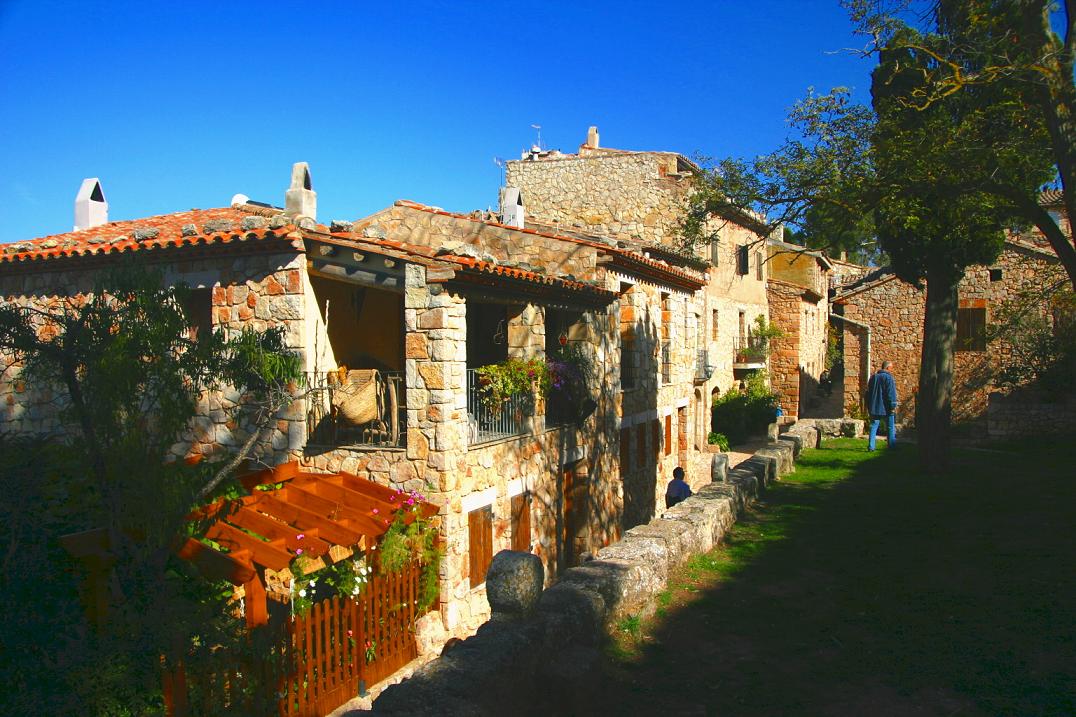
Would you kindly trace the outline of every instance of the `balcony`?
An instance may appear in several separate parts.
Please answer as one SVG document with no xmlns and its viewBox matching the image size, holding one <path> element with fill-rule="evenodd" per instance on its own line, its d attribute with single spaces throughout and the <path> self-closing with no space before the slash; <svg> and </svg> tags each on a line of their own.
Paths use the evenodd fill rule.
<svg viewBox="0 0 1076 717">
<path fill-rule="evenodd" d="M 768 353 L 768 346 L 765 340 L 750 335 L 734 337 L 733 346 L 734 350 L 733 369 L 756 369 L 765 367 Z"/>
<path fill-rule="evenodd" d="M 467 387 L 468 439 L 468 446 L 511 437 L 528 433 L 530 425 L 529 419 L 534 411 L 534 401 L 533 396 L 522 394 L 507 398 L 495 406 L 490 405 L 487 393 L 483 390 L 480 377 L 475 369 L 466 370 Z"/>
<path fill-rule="evenodd" d="M 306 374 L 306 385 L 309 392 L 307 416 L 308 442 L 313 445 L 339 447 L 360 447 L 401 449 L 405 447 L 406 429 L 405 385 L 403 371 L 356 370 L 342 376 L 336 371 Z"/>
</svg>

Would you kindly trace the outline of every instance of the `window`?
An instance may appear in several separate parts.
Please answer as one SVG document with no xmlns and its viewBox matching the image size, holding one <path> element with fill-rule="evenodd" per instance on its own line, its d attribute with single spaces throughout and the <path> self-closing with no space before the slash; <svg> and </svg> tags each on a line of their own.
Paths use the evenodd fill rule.
<svg viewBox="0 0 1076 717">
<path fill-rule="evenodd" d="M 1002 280 L 1003 276 L 1003 270 L 999 268 L 989 269 L 989 278 L 990 282 L 997 282 Z"/>
<path fill-rule="evenodd" d="M 986 321 L 986 307 L 980 307 L 958 308 L 956 344 L 955 351 L 986 351 L 985 327 Z"/>
<path fill-rule="evenodd" d="M 715 267 L 719 265 L 720 251 L 720 241 L 715 237 L 711 242 L 710 247 L 710 262 Z"/>
<path fill-rule="evenodd" d="M 637 372 L 636 368 L 637 360 L 637 353 L 635 349 L 635 344 L 633 336 L 629 333 L 622 333 L 620 350 L 621 354 L 621 390 L 630 390 L 636 388 Z"/>
<path fill-rule="evenodd" d="M 193 342 L 212 333 L 212 290 L 208 288 L 199 289 L 190 289 L 182 303 L 183 311 L 189 326 L 189 337 Z"/>
<path fill-rule="evenodd" d="M 622 475 L 630 471 L 630 429 L 626 427 L 621 429 L 620 434 L 620 453 L 619 458 L 620 468 Z"/>
<path fill-rule="evenodd" d="M 511 498 L 511 549 L 520 552 L 530 552 L 531 546 L 530 497 L 529 493 L 525 492 Z"/>
<path fill-rule="evenodd" d="M 641 467 L 647 465 L 646 438 L 646 427 L 644 423 L 639 423 L 636 429 L 637 453 L 637 465 Z"/>
<path fill-rule="evenodd" d="M 764 272 L 764 260 L 763 253 L 759 250 L 756 254 L 756 265 L 757 279 L 761 281 L 765 279 Z"/>
<path fill-rule="evenodd" d="M 672 419 L 671 414 L 665 416 L 664 454 L 667 456 L 671 454 L 672 442 Z"/>
<path fill-rule="evenodd" d="M 718 341 L 719 337 L 719 311 L 715 308 L 712 312 L 712 328 L 711 335 L 712 341 Z"/>
<path fill-rule="evenodd" d="M 486 506 L 468 512 L 469 542 L 469 557 L 470 587 L 474 588 L 485 582 L 486 574 L 492 559 L 493 530 L 492 517 L 492 506 Z"/>
<path fill-rule="evenodd" d="M 749 274 L 750 252 L 749 247 L 745 245 L 737 246 L 737 274 L 743 276 Z"/>
</svg>

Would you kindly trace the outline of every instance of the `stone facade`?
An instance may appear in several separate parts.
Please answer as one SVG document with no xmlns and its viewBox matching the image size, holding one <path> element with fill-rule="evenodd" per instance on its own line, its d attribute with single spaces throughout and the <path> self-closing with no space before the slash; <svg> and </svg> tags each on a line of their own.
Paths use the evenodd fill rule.
<svg viewBox="0 0 1076 717">
<path fill-rule="evenodd" d="M 900 422 L 914 422 L 925 312 L 925 292 L 883 272 L 874 278 L 869 274 L 862 286 L 853 285 L 835 297 L 836 312 L 847 318 L 870 327 L 870 357 L 866 355 L 867 331 L 847 322 L 835 321 L 835 330 L 843 331 L 844 353 L 844 402 L 846 414 L 857 411 L 862 403 L 869 375 L 885 360 L 893 361 L 892 372 L 897 385 L 899 403 L 897 415 Z M 988 323 L 992 313 L 1019 292 L 1044 285 L 1053 277 L 1061 277 L 1059 263 L 1052 253 L 1017 242 L 1009 242 L 994 265 L 970 267 L 959 287 L 960 308 L 985 309 Z M 986 351 L 957 349 L 955 356 L 953 391 L 953 417 L 956 422 L 981 418 L 986 413 L 990 374 L 995 359 L 1009 351 L 1002 340 L 989 345 Z"/>
<path fill-rule="evenodd" d="M 597 150 L 574 155 L 554 153 L 507 162 L 506 185 L 519 188 L 527 215 L 549 224 L 578 229 L 594 235 L 656 243 L 661 243 L 676 235 L 695 174 L 695 167 L 677 154 L 666 152 L 625 152 L 613 150 Z"/>
<path fill-rule="evenodd" d="M 288 347 L 302 350 L 308 313 L 305 301 L 301 253 L 280 253 L 202 257 L 156 265 L 169 283 L 185 283 L 197 290 L 191 294 L 195 312 L 204 314 L 212 329 L 222 328 L 228 333 L 247 327 L 263 330 L 272 326 L 283 326 Z M 100 275 L 99 270 L 88 271 L 68 265 L 57 270 L 29 269 L 0 273 L 0 296 L 5 303 L 56 311 L 68 299 L 77 305 L 90 295 Z M 46 434 L 57 430 L 62 391 L 47 387 L 29 387 L 19 377 L 21 367 L 6 356 L 4 363 L 8 369 L 0 386 L 0 431 L 29 434 Z M 234 410 L 242 396 L 228 389 L 204 396 L 188 434 L 173 449 L 175 456 L 217 453 L 242 444 L 249 435 L 249 426 L 236 423 Z M 305 441 L 305 421 L 299 404 L 282 414 L 269 440 L 256 448 L 257 457 L 274 464 L 302 446 Z"/>
</svg>

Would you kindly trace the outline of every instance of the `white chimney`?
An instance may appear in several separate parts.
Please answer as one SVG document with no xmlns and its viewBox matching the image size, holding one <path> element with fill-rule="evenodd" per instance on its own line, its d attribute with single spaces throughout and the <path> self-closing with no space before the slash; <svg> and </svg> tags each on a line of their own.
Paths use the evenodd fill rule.
<svg viewBox="0 0 1076 717">
<path fill-rule="evenodd" d="M 285 210 L 287 214 L 303 216 L 316 220 L 317 195 L 312 189 L 312 185 L 309 167 L 306 162 L 298 162 L 293 165 L 292 171 L 291 184 L 285 195 Z"/>
<path fill-rule="evenodd" d="M 521 192 L 518 188 L 512 187 L 504 187 L 501 191 L 501 199 L 500 203 L 501 215 L 501 220 L 503 224 L 521 229 L 524 228 L 524 209 Z"/>
<path fill-rule="evenodd" d="M 599 148 L 599 134 L 596 126 L 589 126 L 587 134 L 586 146 L 595 149 Z"/>
<path fill-rule="evenodd" d="M 77 231 L 105 224 L 108 222 L 108 205 L 106 201 L 98 178 L 85 178 L 81 185 L 75 201 L 75 212 L 74 230 Z"/>
</svg>

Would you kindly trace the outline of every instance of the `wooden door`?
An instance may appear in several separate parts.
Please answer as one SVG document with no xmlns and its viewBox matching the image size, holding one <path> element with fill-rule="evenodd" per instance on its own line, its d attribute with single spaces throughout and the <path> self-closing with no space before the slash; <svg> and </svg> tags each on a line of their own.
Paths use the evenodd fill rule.
<svg viewBox="0 0 1076 717">
<path fill-rule="evenodd" d="M 563 502 L 562 523 L 562 543 L 560 571 L 575 566 L 588 545 L 589 489 L 589 479 L 586 466 L 580 461 L 562 467 Z"/>
</svg>

